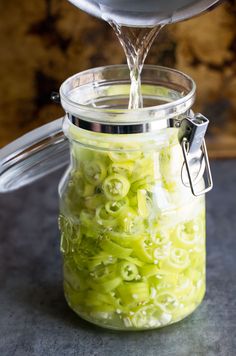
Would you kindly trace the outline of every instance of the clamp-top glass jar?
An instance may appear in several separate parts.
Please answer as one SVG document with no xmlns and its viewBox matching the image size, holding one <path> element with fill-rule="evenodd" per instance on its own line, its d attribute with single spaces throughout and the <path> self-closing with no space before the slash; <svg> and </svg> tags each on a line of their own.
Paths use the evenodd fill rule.
<svg viewBox="0 0 236 356">
<path fill-rule="evenodd" d="M 202 300 L 205 292 L 205 192 L 211 189 L 212 181 L 204 141 L 204 136 L 208 121 L 200 115 L 194 115 L 191 110 L 195 94 L 195 85 L 191 78 L 175 70 L 153 66 L 144 66 L 142 77 L 143 109 L 127 110 L 130 84 L 128 67 L 124 66 L 111 66 L 90 70 L 77 74 L 63 83 L 60 90 L 60 101 L 66 112 L 63 127 L 65 137 L 57 133 L 57 146 L 53 140 L 54 147 L 61 147 L 66 137 L 70 144 L 70 165 L 59 185 L 60 209 L 61 250 L 63 255 L 65 296 L 70 307 L 84 319 L 104 327 L 123 330 L 132 330 L 156 328 L 179 321 L 195 310 Z M 12 159 L 5 159 L 5 168 L 0 171 L 0 190 L 8 190 L 13 181 L 14 170 L 9 163 Z M 22 181 L 33 180 L 32 165 L 29 170 L 29 163 L 21 168 L 20 174 L 26 177 Z M 54 157 L 51 153 L 50 158 L 56 167 L 62 164 Z M 42 168 L 35 173 L 41 177 Z M 207 177 L 207 188 L 204 181 L 205 172 Z M 47 164 L 46 168 L 52 170 L 52 165 Z M 42 143 L 39 149 L 42 155 Z"/>
<path fill-rule="evenodd" d="M 184 158 L 179 139 L 180 125 L 183 118 L 190 115 L 189 110 L 193 102 L 195 87 L 191 79 L 178 72 L 164 68 L 146 66 L 143 71 L 142 88 L 144 104 L 149 107 L 135 111 L 122 110 L 127 107 L 129 90 L 129 73 L 126 67 L 118 66 L 88 71 L 69 79 L 61 88 L 62 105 L 69 114 L 64 123 L 64 131 L 70 142 L 71 148 L 71 164 L 60 184 L 60 210 L 61 248 L 64 260 L 64 284 L 66 299 L 73 310 L 85 319 L 99 325 L 115 329 L 146 329 L 159 327 L 178 321 L 192 312 L 202 300 L 205 290 L 205 205 L 203 196 L 197 197 L 182 183 Z M 198 187 L 199 191 L 205 188 L 201 175 L 193 185 Z"/>
</svg>

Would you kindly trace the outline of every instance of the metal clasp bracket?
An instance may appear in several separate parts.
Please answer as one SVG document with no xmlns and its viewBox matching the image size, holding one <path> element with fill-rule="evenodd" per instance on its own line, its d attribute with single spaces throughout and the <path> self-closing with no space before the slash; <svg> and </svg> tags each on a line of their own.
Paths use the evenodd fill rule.
<svg viewBox="0 0 236 356">
<path fill-rule="evenodd" d="M 179 141 L 181 145 L 183 153 L 184 159 L 185 164 L 190 187 L 193 195 L 198 196 L 202 195 L 210 191 L 213 187 L 213 183 L 209 161 L 205 142 L 204 138 L 209 122 L 207 118 L 200 114 L 197 114 L 192 118 L 189 117 L 182 120 L 180 124 L 179 133 Z M 205 176 L 206 185 L 203 190 L 196 190 L 196 184 L 199 180 L 199 176 L 201 178 Z M 192 166 L 197 162 L 201 164 L 198 173 L 194 178 Z M 185 186 L 186 184 L 183 178 L 183 168 L 182 170 L 182 181 Z"/>
</svg>

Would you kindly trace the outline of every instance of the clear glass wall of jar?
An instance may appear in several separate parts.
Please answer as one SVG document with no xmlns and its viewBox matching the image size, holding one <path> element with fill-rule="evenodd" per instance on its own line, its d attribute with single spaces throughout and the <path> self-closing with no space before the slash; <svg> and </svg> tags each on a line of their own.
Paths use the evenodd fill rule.
<svg viewBox="0 0 236 356">
<path fill-rule="evenodd" d="M 60 210 L 61 250 L 63 255 L 65 296 L 70 307 L 81 317 L 95 324 L 112 329 L 127 330 L 137 330 L 157 328 L 179 321 L 194 311 L 201 302 L 205 292 L 205 195 L 197 197 L 193 195 L 189 187 L 183 184 L 183 167 L 184 159 L 178 136 L 179 131 L 178 124 L 185 117 L 190 115 L 195 93 L 195 84 L 189 77 L 177 71 L 161 67 L 145 66 L 143 71 L 142 88 L 145 108 L 132 111 L 126 110 L 129 91 L 129 73 L 126 66 L 111 66 L 90 70 L 76 75 L 63 83 L 60 92 L 61 102 L 67 114 L 64 123 L 63 130 L 70 143 L 71 163 L 59 186 L 60 201 Z M 203 179 L 198 179 L 196 185 L 201 188 L 205 185 Z"/>
</svg>

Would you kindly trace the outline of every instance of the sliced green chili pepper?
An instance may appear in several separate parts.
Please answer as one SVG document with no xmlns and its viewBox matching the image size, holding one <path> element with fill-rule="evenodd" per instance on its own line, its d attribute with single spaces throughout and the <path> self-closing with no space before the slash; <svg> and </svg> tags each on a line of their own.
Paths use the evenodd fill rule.
<svg viewBox="0 0 236 356">
<path fill-rule="evenodd" d="M 125 305 L 133 304 L 144 303 L 149 301 L 149 287 L 148 283 L 142 282 L 125 282 L 118 287 L 118 292 L 121 298 L 121 303 Z"/>
<path fill-rule="evenodd" d="M 120 227 L 121 230 L 126 233 L 133 234 L 141 234 L 144 229 L 144 226 L 142 218 L 136 213 L 134 209 L 130 207 L 127 207 L 123 209 L 119 217 Z"/>
<path fill-rule="evenodd" d="M 157 275 L 159 270 L 157 266 L 158 265 L 151 264 L 148 264 L 144 265 L 144 266 L 140 268 L 140 272 L 142 276 L 147 278 L 153 276 L 153 275 Z"/>
<path fill-rule="evenodd" d="M 112 151 L 108 153 L 110 158 L 113 162 L 119 162 L 134 161 L 140 158 L 141 154 L 141 152 L 135 151 L 126 152 L 122 151 Z M 122 150 L 122 147 L 121 148 Z"/>
<path fill-rule="evenodd" d="M 164 259 L 161 265 L 161 268 L 172 271 L 181 270 L 182 270 L 188 267 L 190 263 L 190 261 L 188 253 L 186 250 L 178 248 L 172 248 L 170 253 L 170 257 L 168 259 Z"/>
<path fill-rule="evenodd" d="M 110 201 L 106 203 L 105 208 L 107 212 L 107 214 L 109 214 L 114 217 L 120 216 L 119 215 L 123 209 L 123 208 L 128 206 L 128 200 L 126 196 L 125 198 L 124 198 L 120 200 L 114 201 Z"/>
<path fill-rule="evenodd" d="M 128 162 L 115 162 L 110 165 L 108 171 L 110 175 L 116 174 L 120 174 L 125 176 L 129 178 L 131 175 L 133 171 L 134 167 L 134 163 L 130 161 Z"/>
<path fill-rule="evenodd" d="M 108 176 L 104 181 L 103 184 L 103 190 L 106 197 L 111 200 L 119 200 L 125 197 L 127 194 L 130 188 L 130 184 L 128 180 L 128 179 L 123 176 L 118 174 Z"/>
<path fill-rule="evenodd" d="M 148 246 L 146 245 L 144 241 L 140 240 L 136 240 L 138 241 L 134 241 L 133 246 L 133 255 L 142 261 L 148 263 L 153 263 L 154 259 L 151 255 L 148 250 Z"/>
<path fill-rule="evenodd" d="M 108 231 L 107 233 L 107 237 L 108 237 L 113 241 L 124 247 L 128 247 L 132 248 L 134 242 L 140 240 L 144 241 L 145 240 L 145 236 L 143 235 L 135 234 L 131 234 L 123 232 L 112 231 Z"/>
<path fill-rule="evenodd" d="M 117 223 L 117 222 L 116 218 L 115 218 L 108 213 L 105 207 L 106 206 L 101 206 L 96 209 L 96 219 L 97 223 L 105 227 L 111 227 L 116 225 Z"/>
<path fill-rule="evenodd" d="M 96 210 L 97 207 L 100 206 L 105 203 L 105 197 L 101 194 L 95 194 L 91 196 L 87 196 L 84 200 L 84 203 L 85 207 L 89 210 Z"/>
<path fill-rule="evenodd" d="M 103 240 L 105 241 L 101 241 L 100 245 L 103 250 L 109 253 L 110 253 L 111 256 L 114 256 L 122 259 L 128 256 L 132 253 L 132 249 L 128 248 L 121 247 L 121 246 L 113 242 L 108 240 Z"/>
<path fill-rule="evenodd" d="M 137 192 L 138 208 L 139 214 L 144 218 L 146 218 L 148 215 L 147 196 L 147 193 L 145 189 L 139 189 Z"/>
<path fill-rule="evenodd" d="M 104 163 L 101 161 L 95 160 L 97 161 L 93 161 L 85 163 L 84 162 L 83 170 L 85 179 L 92 185 L 96 185 L 95 186 L 99 185 L 103 181 L 106 176 L 107 173 L 107 169 Z"/>
<path fill-rule="evenodd" d="M 120 267 L 120 273 L 122 278 L 126 281 L 131 281 L 137 278 L 138 276 L 138 269 L 136 265 L 130 262 L 121 262 Z"/>
<path fill-rule="evenodd" d="M 100 292 L 103 291 L 109 292 L 115 289 L 121 284 L 122 280 L 122 278 L 118 276 L 113 278 L 112 278 L 106 281 L 101 283 L 97 283 L 90 280 L 89 284 L 91 288 Z"/>
</svg>

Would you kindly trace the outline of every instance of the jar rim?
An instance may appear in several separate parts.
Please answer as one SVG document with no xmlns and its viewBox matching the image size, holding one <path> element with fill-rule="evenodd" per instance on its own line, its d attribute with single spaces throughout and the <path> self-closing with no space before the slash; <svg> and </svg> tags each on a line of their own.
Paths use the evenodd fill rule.
<svg viewBox="0 0 236 356">
<path fill-rule="evenodd" d="M 90 83 L 93 83 L 94 88 L 98 87 L 100 82 L 102 84 L 106 83 L 106 78 L 102 75 L 106 75 L 110 78 L 111 73 L 118 73 L 120 72 L 129 74 L 128 65 L 111 65 L 89 69 L 76 74 L 75 74 L 64 81 L 60 88 L 60 92 L 61 104 L 66 113 L 70 114 L 75 117 L 83 118 L 84 121 L 95 123 L 107 123 L 118 124 L 123 123 L 130 124 L 134 124 L 154 121 L 165 118 L 165 120 L 175 117 L 184 113 L 190 109 L 194 102 L 196 90 L 196 85 L 192 78 L 186 74 L 174 69 L 166 67 L 153 65 L 144 65 L 142 74 L 143 72 L 144 76 L 147 71 L 155 73 L 158 73 L 164 77 L 168 75 L 174 80 L 170 84 L 176 87 L 178 86 L 178 80 L 186 85 L 187 88 L 182 87 L 184 90 L 183 96 L 173 101 L 158 105 L 145 107 L 137 109 L 132 109 L 124 108 L 121 109 L 94 107 L 76 102 L 70 98 L 71 91 L 82 85 L 87 84 L 85 78 L 91 78 Z M 113 76 L 113 82 L 117 80 L 115 76 Z M 166 80 L 166 85 L 169 83 Z"/>
</svg>

